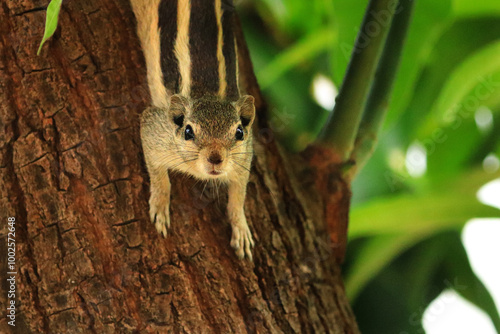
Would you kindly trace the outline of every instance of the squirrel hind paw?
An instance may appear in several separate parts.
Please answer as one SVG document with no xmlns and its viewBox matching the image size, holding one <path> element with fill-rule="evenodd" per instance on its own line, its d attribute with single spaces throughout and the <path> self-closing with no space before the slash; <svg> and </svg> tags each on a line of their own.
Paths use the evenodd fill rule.
<svg viewBox="0 0 500 334">
<path fill-rule="evenodd" d="M 250 261 L 253 261 L 252 252 L 251 250 L 254 245 L 254 241 L 253 240 L 252 235 L 248 227 L 233 226 L 232 238 L 230 244 L 233 249 L 235 249 L 236 254 L 241 261 L 246 256 Z"/>
</svg>

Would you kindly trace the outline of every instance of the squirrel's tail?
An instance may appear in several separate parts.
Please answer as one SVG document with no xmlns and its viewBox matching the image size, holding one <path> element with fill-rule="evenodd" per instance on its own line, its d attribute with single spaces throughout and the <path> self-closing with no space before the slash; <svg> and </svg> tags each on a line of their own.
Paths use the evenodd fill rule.
<svg viewBox="0 0 500 334">
<path fill-rule="evenodd" d="M 168 90 L 164 83 L 164 79 L 161 64 L 162 55 L 161 51 L 159 17 L 159 7 L 162 0 L 130 0 L 137 22 L 137 32 L 144 55 L 147 71 L 147 78 L 153 105 L 160 108 L 168 108 L 169 97 L 173 92 Z M 169 1 L 174 5 L 177 1 Z M 175 14 L 176 10 L 169 11 Z M 174 20 L 174 29 L 175 27 L 175 18 Z"/>
<path fill-rule="evenodd" d="M 234 9 L 231 0 L 131 0 L 132 7 L 136 17 L 138 34 L 146 61 L 148 82 L 151 94 L 153 105 L 161 108 L 168 107 L 169 98 L 172 94 L 179 93 L 187 97 L 200 97 L 207 94 L 215 95 L 235 101 L 239 97 L 238 80 L 238 68 L 237 55 L 233 31 L 234 19 Z"/>
</svg>

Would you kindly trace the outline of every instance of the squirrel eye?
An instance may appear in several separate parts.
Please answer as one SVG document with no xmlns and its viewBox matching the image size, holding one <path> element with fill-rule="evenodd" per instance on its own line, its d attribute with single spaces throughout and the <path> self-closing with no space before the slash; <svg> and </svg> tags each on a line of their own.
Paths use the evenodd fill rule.
<svg viewBox="0 0 500 334">
<path fill-rule="evenodd" d="M 189 125 L 187 125 L 185 129 L 185 134 L 184 132 L 185 140 L 190 140 L 194 139 L 194 132 L 191 126 Z"/>
<path fill-rule="evenodd" d="M 182 127 L 184 119 L 184 117 L 182 114 L 181 116 L 175 117 L 174 117 L 173 121 L 175 122 L 173 123 L 180 127 Z"/>
<path fill-rule="evenodd" d="M 236 130 L 236 134 L 235 136 L 236 140 L 243 140 L 244 133 L 242 128 L 240 127 L 242 126 L 238 126 L 238 128 Z"/>
</svg>

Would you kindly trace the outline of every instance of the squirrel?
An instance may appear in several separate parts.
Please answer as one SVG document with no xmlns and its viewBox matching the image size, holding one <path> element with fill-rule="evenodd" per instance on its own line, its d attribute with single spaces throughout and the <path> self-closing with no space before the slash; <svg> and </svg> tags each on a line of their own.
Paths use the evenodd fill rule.
<svg viewBox="0 0 500 334">
<path fill-rule="evenodd" d="M 222 182 L 228 185 L 228 196 L 227 213 L 232 229 L 231 245 L 240 259 L 246 257 L 251 260 L 254 243 L 244 212 L 244 203 L 253 153 L 252 126 L 255 116 L 254 98 L 250 95 L 240 95 L 238 79 L 238 68 L 237 47 L 232 29 L 234 16 L 234 8 L 231 0 L 130 0 L 137 22 L 137 31 L 145 59 L 147 71 L 147 77 L 152 103 L 141 115 L 141 140 L 150 181 L 149 213 L 157 231 L 165 237 L 170 226 L 170 198 L 171 188 L 169 173 L 175 171 L 190 175 L 201 180 Z"/>
</svg>

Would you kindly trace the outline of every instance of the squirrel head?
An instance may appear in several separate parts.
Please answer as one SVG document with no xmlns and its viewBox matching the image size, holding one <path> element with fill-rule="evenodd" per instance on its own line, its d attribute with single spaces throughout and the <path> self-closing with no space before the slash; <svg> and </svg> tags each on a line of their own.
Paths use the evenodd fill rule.
<svg viewBox="0 0 500 334">
<path fill-rule="evenodd" d="M 180 95 L 171 95 L 167 117 L 174 131 L 171 139 L 176 152 L 169 152 L 179 156 L 169 168 L 176 169 L 202 179 L 223 178 L 231 174 L 242 174 L 248 166 L 248 160 L 252 160 L 252 150 L 251 129 L 255 116 L 254 98 L 249 95 L 242 96 L 235 102 L 227 101 L 214 97 L 209 96 L 196 99 L 187 98 Z"/>
</svg>

